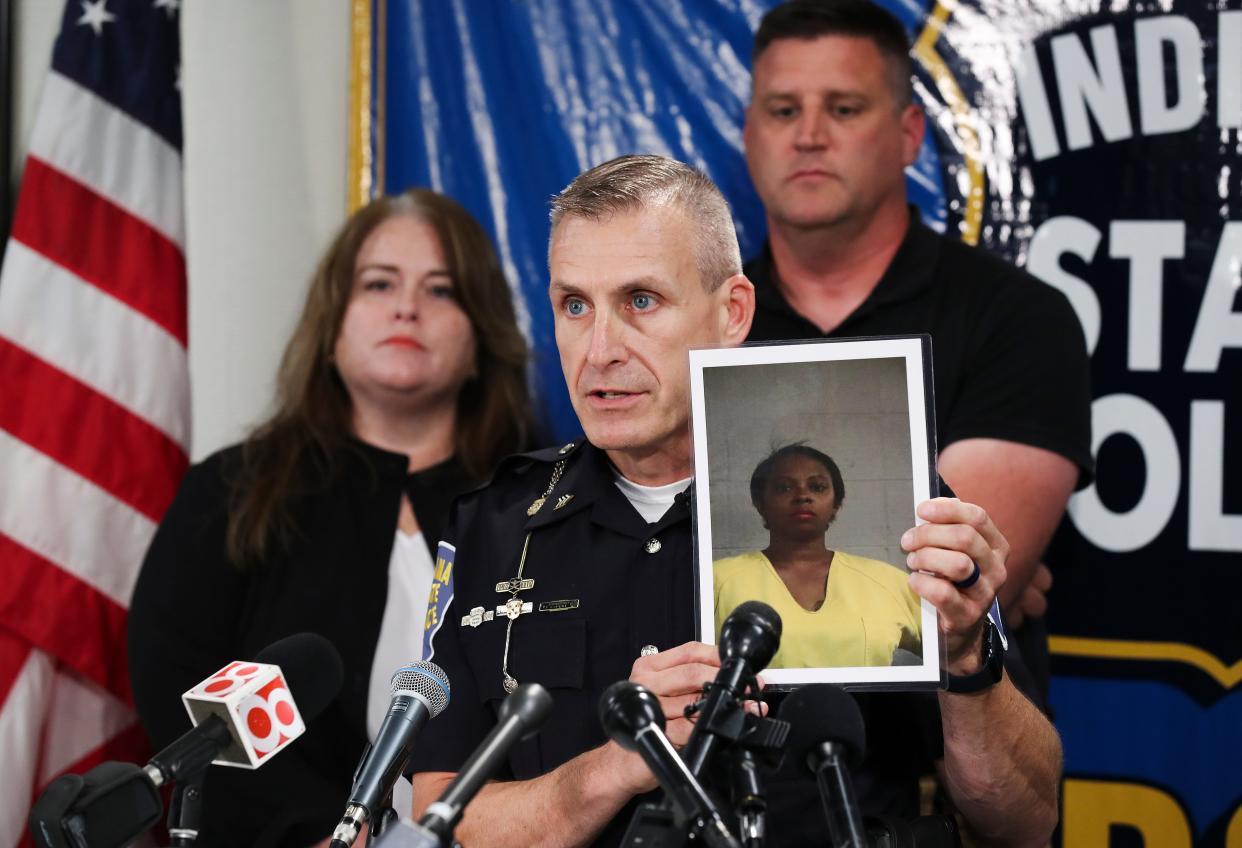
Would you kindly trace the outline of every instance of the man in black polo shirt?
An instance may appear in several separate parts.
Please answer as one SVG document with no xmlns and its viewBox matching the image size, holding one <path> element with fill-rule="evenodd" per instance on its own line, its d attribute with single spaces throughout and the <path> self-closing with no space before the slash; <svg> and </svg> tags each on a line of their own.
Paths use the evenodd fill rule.
<svg viewBox="0 0 1242 848">
<path fill-rule="evenodd" d="M 1001 602 L 1009 619 L 1041 615 L 1050 575 L 1039 561 L 1074 489 L 1091 478 L 1089 373 L 1083 331 L 1062 294 L 992 255 L 930 231 L 907 204 L 903 169 L 915 160 L 924 134 L 924 115 L 912 101 L 909 41 L 899 21 L 866 0 L 793 0 L 766 14 L 754 43 L 752 101 L 746 115 L 744 141 L 750 173 L 768 214 L 769 242 L 744 271 L 756 288 L 756 314 L 748 341 L 922 333 L 932 335 L 940 474 L 958 496 L 985 507 L 1012 545 Z M 1045 686 L 1047 649 L 1041 621 L 1030 621 L 1021 642 L 1025 659 Z"/>
</svg>

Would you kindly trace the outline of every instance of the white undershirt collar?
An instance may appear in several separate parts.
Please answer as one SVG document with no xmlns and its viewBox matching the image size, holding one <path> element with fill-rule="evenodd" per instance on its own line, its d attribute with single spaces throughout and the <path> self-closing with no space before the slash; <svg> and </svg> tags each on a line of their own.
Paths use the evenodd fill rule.
<svg viewBox="0 0 1242 848">
<path fill-rule="evenodd" d="M 627 479 L 614 470 L 614 479 L 618 488 L 639 513 L 647 523 L 654 523 L 662 517 L 674 503 L 675 498 L 689 487 L 693 479 L 689 477 L 668 484 L 657 486 L 643 486 Z"/>
</svg>

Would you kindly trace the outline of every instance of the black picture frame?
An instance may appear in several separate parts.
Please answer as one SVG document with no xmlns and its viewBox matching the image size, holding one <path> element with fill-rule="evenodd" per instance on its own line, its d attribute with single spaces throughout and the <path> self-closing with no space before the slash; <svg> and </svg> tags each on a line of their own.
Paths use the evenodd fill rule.
<svg viewBox="0 0 1242 848">
<path fill-rule="evenodd" d="M 770 687 L 781 690 L 809 683 L 832 683 L 856 690 L 917 690 L 937 687 L 944 657 L 934 606 L 909 592 L 904 575 L 909 572 L 898 540 L 916 521 L 915 504 L 938 494 L 930 336 L 910 335 L 748 345 L 735 348 L 692 350 L 689 356 L 695 476 L 695 527 L 698 636 L 710 645 L 729 609 L 746 600 L 769 601 L 786 620 L 781 650 L 763 674 Z M 800 610 L 763 552 L 771 532 L 752 498 L 753 472 L 774 450 L 797 445 L 828 452 L 827 464 L 838 464 L 844 500 L 833 509 L 827 540 L 835 556 L 826 599 L 821 608 Z"/>
</svg>

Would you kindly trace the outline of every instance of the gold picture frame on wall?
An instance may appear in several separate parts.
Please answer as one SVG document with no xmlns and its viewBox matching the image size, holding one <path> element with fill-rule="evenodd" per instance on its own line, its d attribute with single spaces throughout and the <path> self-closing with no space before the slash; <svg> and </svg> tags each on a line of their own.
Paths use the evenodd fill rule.
<svg viewBox="0 0 1242 848">
<path fill-rule="evenodd" d="M 347 161 L 347 207 L 350 214 L 384 191 L 384 144 L 386 0 L 351 0 Z"/>
</svg>

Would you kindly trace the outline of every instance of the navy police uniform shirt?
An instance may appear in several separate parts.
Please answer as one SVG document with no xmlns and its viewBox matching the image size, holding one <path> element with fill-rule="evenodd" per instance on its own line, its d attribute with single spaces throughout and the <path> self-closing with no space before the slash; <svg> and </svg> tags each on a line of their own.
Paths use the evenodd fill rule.
<svg viewBox="0 0 1242 848">
<path fill-rule="evenodd" d="M 452 691 L 449 705 L 418 739 L 409 770 L 413 772 L 456 772 L 495 723 L 505 693 L 502 663 L 509 620 L 502 608 L 513 598 L 529 608 L 512 620 L 507 670 L 517 682 L 539 682 L 553 697 L 553 712 L 541 733 L 515 746 L 499 779 L 531 779 L 607 741 L 596 716 L 600 695 L 611 683 L 628 678 L 644 645 L 666 650 L 695 638 L 694 572 L 688 495 L 683 493 L 661 520 L 648 525 L 619 490 L 605 453 L 585 442 L 509 458 L 500 466 L 491 485 L 459 498 L 439 558 L 435 605 L 429 615 L 428 629 L 434 631 L 428 658 L 446 670 Z M 600 842 L 618 842 L 633 812 L 631 803 L 600 836 Z M 522 577 L 535 583 L 515 593 L 499 585 L 517 577 L 524 542 L 530 535 Z M 527 515 L 533 500 L 545 493 L 560 460 L 568 460 L 564 472 L 538 512 Z"/>
</svg>

